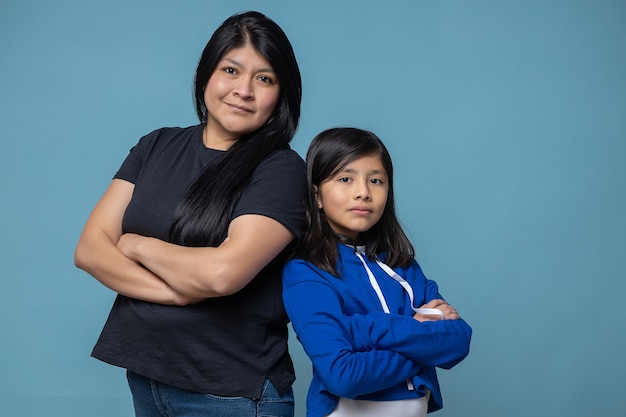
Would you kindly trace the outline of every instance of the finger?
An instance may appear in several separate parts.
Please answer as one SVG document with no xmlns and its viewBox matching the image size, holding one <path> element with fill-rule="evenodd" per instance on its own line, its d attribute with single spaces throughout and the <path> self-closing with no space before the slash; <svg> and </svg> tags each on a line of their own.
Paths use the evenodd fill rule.
<svg viewBox="0 0 626 417">
<path fill-rule="evenodd" d="M 422 308 L 437 308 L 440 306 L 448 304 L 443 300 L 441 299 L 434 299 L 430 301 L 422 306 Z"/>
<path fill-rule="evenodd" d="M 454 312 L 455 313 L 447 314 L 445 316 L 445 320 L 456 320 L 460 319 L 460 317 L 458 313 Z"/>
<path fill-rule="evenodd" d="M 437 314 L 425 314 L 417 313 L 412 317 L 416 320 L 421 322 L 432 321 L 438 321 L 442 320 L 442 319 L 441 315 Z"/>
</svg>

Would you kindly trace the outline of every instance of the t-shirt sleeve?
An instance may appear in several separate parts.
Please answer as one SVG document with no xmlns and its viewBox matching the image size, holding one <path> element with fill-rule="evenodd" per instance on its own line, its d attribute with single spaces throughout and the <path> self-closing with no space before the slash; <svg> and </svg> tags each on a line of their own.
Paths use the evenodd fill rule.
<svg viewBox="0 0 626 417">
<path fill-rule="evenodd" d="M 299 239 L 305 227 L 306 177 L 305 162 L 294 150 L 281 150 L 273 153 L 260 164 L 255 171 L 249 185 L 244 191 L 233 213 L 233 218 L 246 214 L 256 214 L 266 216 L 279 222 Z"/>
<path fill-rule="evenodd" d="M 125 180 L 135 184 L 139 176 L 146 156 L 154 145 L 157 136 L 159 131 L 158 130 L 150 133 L 142 137 L 137 144 L 130 149 L 129 153 L 116 173 L 113 178 Z"/>
</svg>

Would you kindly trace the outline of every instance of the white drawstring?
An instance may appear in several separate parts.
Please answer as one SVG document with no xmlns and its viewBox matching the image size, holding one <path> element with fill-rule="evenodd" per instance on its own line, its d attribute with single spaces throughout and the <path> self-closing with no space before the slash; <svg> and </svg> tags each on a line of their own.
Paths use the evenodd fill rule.
<svg viewBox="0 0 626 417">
<path fill-rule="evenodd" d="M 411 303 L 411 306 L 415 313 L 424 314 L 433 314 L 440 315 L 442 320 L 444 319 L 444 314 L 441 310 L 433 308 L 419 308 L 414 305 L 414 291 L 408 282 L 387 265 L 377 259 L 376 262 L 384 272 L 400 284 L 408 295 Z M 370 282 L 378 297 L 384 312 L 386 313 L 390 313 L 390 311 L 378 282 L 367 264 L 363 256 L 364 246 L 357 246 L 355 253 L 365 267 Z"/>
<path fill-rule="evenodd" d="M 441 315 L 441 319 L 444 320 L 444 314 L 441 310 L 433 308 L 419 308 L 414 305 L 414 295 L 413 290 L 409 283 L 392 269 L 387 265 L 376 259 L 377 264 L 391 277 L 399 283 L 400 283 L 408 295 L 411 303 L 411 306 L 415 313 L 426 314 L 430 314 Z"/>
<path fill-rule="evenodd" d="M 358 247 L 355 253 L 361 261 L 365 268 L 369 278 L 371 284 L 378 297 L 384 312 L 388 314 L 391 313 L 389 309 L 381 289 L 379 285 L 372 272 L 365 261 Z M 411 296 L 412 300 L 412 294 Z"/>
</svg>

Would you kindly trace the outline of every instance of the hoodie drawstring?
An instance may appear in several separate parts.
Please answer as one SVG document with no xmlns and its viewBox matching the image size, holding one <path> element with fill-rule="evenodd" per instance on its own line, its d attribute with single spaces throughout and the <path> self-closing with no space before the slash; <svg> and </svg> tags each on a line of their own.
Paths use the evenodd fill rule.
<svg viewBox="0 0 626 417">
<path fill-rule="evenodd" d="M 415 313 L 426 314 L 434 314 L 441 315 L 441 319 L 444 320 L 444 314 L 441 310 L 432 308 L 419 308 L 414 305 L 414 291 L 408 282 L 387 265 L 377 259 L 376 262 L 383 271 L 401 285 L 407 294 L 410 300 L 411 306 Z M 390 311 L 381 289 L 371 270 L 367 264 L 363 255 L 363 247 L 356 247 L 355 254 L 361 261 L 367 273 L 370 283 L 372 286 L 378 297 L 384 312 L 389 314 Z"/>
</svg>

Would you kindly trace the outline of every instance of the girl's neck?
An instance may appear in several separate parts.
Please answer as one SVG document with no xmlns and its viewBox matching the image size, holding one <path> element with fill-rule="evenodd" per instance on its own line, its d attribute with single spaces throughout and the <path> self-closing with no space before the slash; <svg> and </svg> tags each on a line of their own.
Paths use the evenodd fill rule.
<svg viewBox="0 0 626 417">
<path fill-rule="evenodd" d="M 352 246 L 360 246 L 360 242 L 356 241 L 349 237 L 341 234 L 335 233 L 334 234 L 338 241 L 347 245 Z"/>
</svg>

